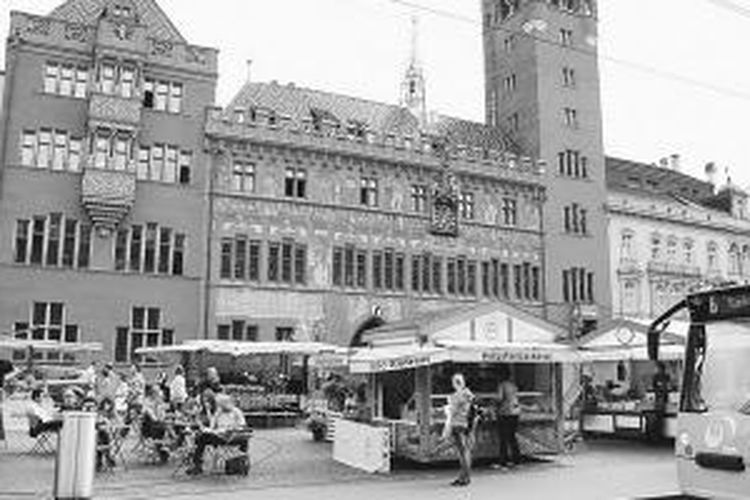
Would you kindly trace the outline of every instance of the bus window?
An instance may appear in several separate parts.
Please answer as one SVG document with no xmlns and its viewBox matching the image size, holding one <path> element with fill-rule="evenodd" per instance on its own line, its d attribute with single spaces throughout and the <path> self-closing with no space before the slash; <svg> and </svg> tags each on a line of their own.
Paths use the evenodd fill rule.
<svg viewBox="0 0 750 500">
<path fill-rule="evenodd" d="M 750 324 L 729 322 L 720 322 L 705 325 L 705 335 L 696 335 L 689 344 L 686 357 L 685 380 L 686 385 L 683 396 L 683 411 L 690 412 L 715 411 L 733 411 L 750 415 L 750 369 L 747 364 L 750 359 Z"/>
</svg>

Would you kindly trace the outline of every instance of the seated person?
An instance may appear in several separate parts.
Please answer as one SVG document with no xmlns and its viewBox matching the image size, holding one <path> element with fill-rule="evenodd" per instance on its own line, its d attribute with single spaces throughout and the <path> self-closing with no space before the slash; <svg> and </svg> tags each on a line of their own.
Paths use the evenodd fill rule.
<svg viewBox="0 0 750 500">
<path fill-rule="evenodd" d="M 162 462 L 166 462 L 169 457 L 169 451 L 164 441 L 167 437 L 169 428 L 166 422 L 166 412 L 167 406 L 163 399 L 161 391 L 158 386 L 152 385 L 147 385 L 145 392 L 145 398 L 143 403 L 142 414 L 143 418 L 141 431 L 143 436 L 147 438 L 159 441 L 158 450 L 159 455 Z"/>
<path fill-rule="evenodd" d="M 62 428 L 63 422 L 59 414 L 54 413 L 42 403 L 43 390 L 39 389 L 34 389 L 31 394 L 31 402 L 28 408 L 27 413 L 30 425 L 29 433 L 31 437 L 36 437 L 42 433 L 51 432 L 58 432 Z"/>
<path fill-rule="evenodd" d="M 97 434 L 97 446 L 96 467 L 97 471 L 101 469 L 103 460 L 106 460 L 110 467 L 114 467 L 115 462 L 111 452 L 110 446 L 114 439 L 114 434 L 120 430 L 119 418 L 114 408 L 114 403 L 110 398 L 105 398 L 100 401 L 98 409 L 96 426 Z"/>
<path fill-rule="evenodd" d="M 193 466 L 187 473 L 192 475 L 201 473 L 204 449 L 208 446 L 236 446 L 243 452 L 247 452 L 248 445 L 247 436 L 233 436 L 231 431 L 238 431 L 247 427 L 242 411 L 235 406 L 231 396 L 224 394 L 217 394 L 216 399 L 217 409 L 208 428 L 202 428 L 196 440 L 196 446 L 193 458 Z"/>
</svg>

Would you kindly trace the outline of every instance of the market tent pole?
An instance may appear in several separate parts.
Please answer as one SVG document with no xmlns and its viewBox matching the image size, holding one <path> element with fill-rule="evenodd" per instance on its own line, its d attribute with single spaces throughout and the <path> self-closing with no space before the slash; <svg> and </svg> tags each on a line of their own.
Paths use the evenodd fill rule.
<svg viewBox="0 0 750 500">
<path fill-rule="evenodd" d="M 415 390 L 416 402 L 417 422 L 419 426 L 420 444 L 419 443 L 420 455 L 425 456 L 430 452 L 430 420 L 431 400 L 430 365 L 424 366 L 420 366 L 415 369 Z"/>
<path fill-rule="evenodd" d="M 565 408 L 563 381 L 563 368 L 562 363 L 557 362 L 552 365 L 553 387 L 553 398 L 556 417 L 556 432 L 558 451 L 559 452 L 565 449 L 564 444 L 565 423 L 566 415 L 564 414 Z"/>
</svg>

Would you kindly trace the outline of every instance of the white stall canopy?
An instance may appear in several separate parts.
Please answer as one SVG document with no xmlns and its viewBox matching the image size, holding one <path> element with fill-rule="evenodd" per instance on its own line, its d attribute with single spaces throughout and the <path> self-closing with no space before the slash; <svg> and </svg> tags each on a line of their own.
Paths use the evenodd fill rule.
<svg viewBox="0 0 750 500">
<path fill-rule="evenodd" d="M 69 353 L 86 352 L 98 352 L 103 350 L 102 344 L 97 342 L 83 343 L 68 343 L 53 341 L 30 340 L 24 339 L 11 339 L 0 339 L 0 349 L 24 350 L 30 348 L 36 351 L 53 351 Z"/>
<path fill-rule="evenodd" d="M 612 321 L 581 338 L 577 343 L 578 349 L 584 361 L 614 361 L 625 360 L 644 361 L 649 359 L 647 347 L 647 331 L 648 325 L 645 321 L 625 319 Z M 681 321 L 669 325 L 667 331 L 663 333 L 661 337 L 660 358 L 667 360 L 681 360 L 684 352 L 686 330 Z"/>
<path fill-rule="evenodd" d="M 149 355 L 171 354 L 204 352 L 216 354 L 225 354 L 235 356 L 294 354 L 303 355 L 315 355 L 325 353 L 335 353 L 338 349 L 336 345 L 314 342 L 244 342 L 217 340 L 190 340 L 181 344 L 169 346 L 149 347 L 136 348 L 136 354 Z"/>
<path fill-rule="evenodd" d="M 450 360 L 448 349 L 431 346 L 421 346 L 417 344 L 397 345 L 376 348 L 359 350 L 349 358 L 349 365 L 351 373 L 378 373 L 403 370 L 445 362 Z"/>
</svg>

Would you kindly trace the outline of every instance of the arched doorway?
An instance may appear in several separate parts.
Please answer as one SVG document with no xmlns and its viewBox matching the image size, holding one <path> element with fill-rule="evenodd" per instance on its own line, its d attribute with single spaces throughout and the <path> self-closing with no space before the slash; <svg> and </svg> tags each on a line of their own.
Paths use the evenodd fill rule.
<svg viewBox="0 0 750 500">
<path fill-rule="evenodd" d="M 350 347 L 361 347 L 364 345 L 362 339 L 363 334 L 367 331 L 381 326 L 385 324 L 385 320 L 381 316 L 377 315 L 372 315 L 367 319 L 359 325 L 354 334 L 350 343 Z"/>
</svg>

